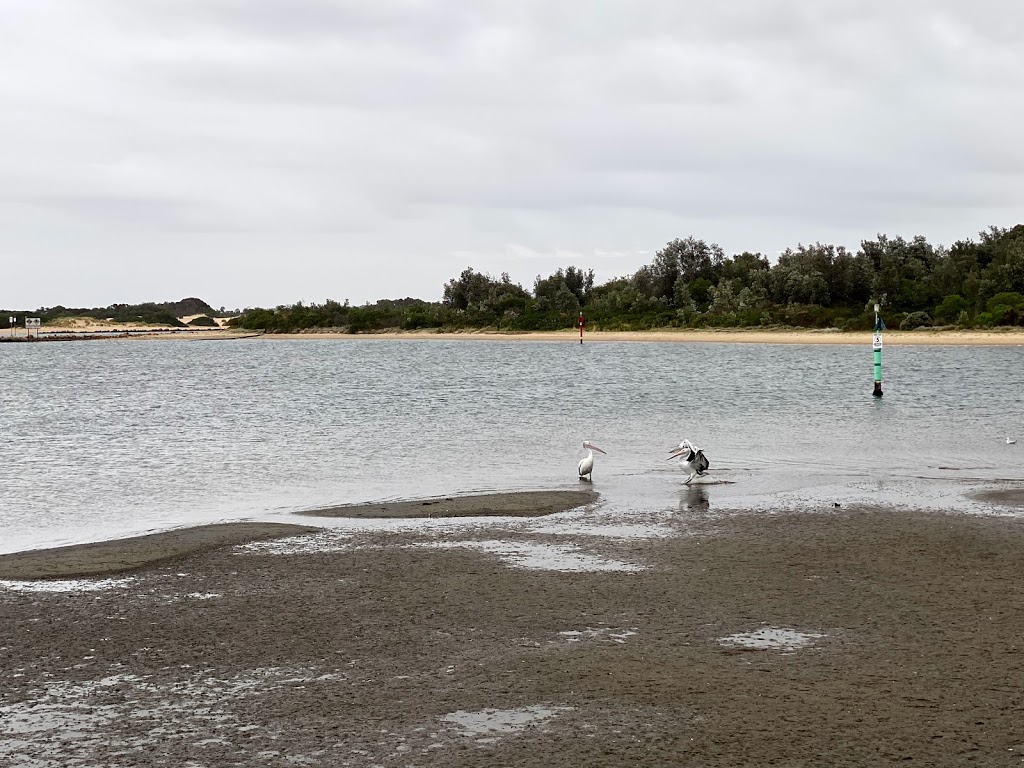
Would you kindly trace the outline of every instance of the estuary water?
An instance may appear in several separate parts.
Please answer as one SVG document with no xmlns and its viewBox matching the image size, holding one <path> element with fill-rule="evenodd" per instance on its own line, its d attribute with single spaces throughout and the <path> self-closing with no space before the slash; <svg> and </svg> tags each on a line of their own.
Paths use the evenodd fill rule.
<svg viewBox="0 0 1024 768">
<path fill-rule="evenodd" d="M 1011 514 L 971 500 L 973 490 L 1024 479 L 1024 347 L 897 347 L 884 349 L 884 398 L 872 398 L 872 354 L 869 346 L 684 343 L 603 343 L 349 339 L 278 340 L 265 338 L 208 342 L 142 341 L 3 345 L 0 349 L 0 552 L 97 540 L 220 520 L 265 519 L 328 505 L 494 491 L 577 487 L 576 466 L 587 438 L 608 452 L 598 456 L 592 483 L 611 510 L 772 510 L 863 503 Z M 684 489 L 680 470 L 664 458 L 684 436 L 704 449 L 712 469 L 697 485 Z"/>
</svg>

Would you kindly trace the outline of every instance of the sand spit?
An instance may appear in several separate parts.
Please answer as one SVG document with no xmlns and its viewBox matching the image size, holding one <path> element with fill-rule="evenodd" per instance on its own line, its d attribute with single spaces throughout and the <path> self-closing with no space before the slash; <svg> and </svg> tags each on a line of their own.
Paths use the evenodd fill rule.
<svg viewBox="0 0 1024 768">
<path fill-rule="evenodd" d="M 446 497 L 431 499 L 337 506 L 295 513 L 307 517 L 342 517 L 376 519 L 509 516 L 514 517 L 534 517 L 554 514 L 590 504 L 599 498 L 599 493 L 589 490 L 530 491 Z"/>
<path fill-rule="evenodd" d="M 226 523 L 179 529 L 129 538 L 94 543 L 0 555 L 0 580 L 66 579 L 116 574 L 136 570 L 166 561 L 219 548 L 310 532 L 318 529 L 295 525 L 260 523 Z"/>
</svg>

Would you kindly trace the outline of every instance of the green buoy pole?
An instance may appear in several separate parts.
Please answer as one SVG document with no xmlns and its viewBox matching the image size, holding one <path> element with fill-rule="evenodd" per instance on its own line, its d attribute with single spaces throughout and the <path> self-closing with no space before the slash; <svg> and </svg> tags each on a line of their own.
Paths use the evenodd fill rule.
<svg viewBox="0 0 1024 768">
<path fill-rule="evenodd" d="M 874 367 L 874 388 L 872 393 L 874 397 L 882 397 L 883 393 L 882 388 L 881 363 L 882 341 L 882 332 L 885 326 L 879 315 L 880 305 L 875 303 L 874 307 L 875 313 L 875 323 L 873 337 Z"/>
</svg>

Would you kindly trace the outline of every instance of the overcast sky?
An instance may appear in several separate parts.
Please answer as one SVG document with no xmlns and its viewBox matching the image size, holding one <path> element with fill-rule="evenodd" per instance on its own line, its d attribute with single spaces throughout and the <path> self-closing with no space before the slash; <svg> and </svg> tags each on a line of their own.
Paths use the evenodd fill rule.
<svg viewBox="0 0 1024 768">
<path fill-rule="evenodd" d="M 408 296 L 439 300 L 444 282 L 469 266 L 525 284 L 568 264 L 594 269 L 599 282 L 633 272 L 669 240 L 690 235 L 720 244 L 730 253 L 753 249 L 773 256 L 788 246 L 817 241 L 851 246 L 882 232 L 949 244 L 993 224 L 1011 226 L 1024 221 L 1024 8 L 1020 0 L 716 0 L 497 1 L 479 0 L 0 0 L 0 307 L 84 306 L 197 297 L 227 308 L 346 298 L 354 303 Z"/>
</svg>

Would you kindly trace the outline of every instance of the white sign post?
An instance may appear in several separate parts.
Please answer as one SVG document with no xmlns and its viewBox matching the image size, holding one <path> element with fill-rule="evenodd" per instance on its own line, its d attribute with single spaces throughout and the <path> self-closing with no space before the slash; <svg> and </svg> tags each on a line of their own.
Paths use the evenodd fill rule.
<svg viewBox="0 0 1024 768">
<path fill-rule="evenodd" d="M 39 329 L 41 324 L 40 318 L 26 318 L 25 323 L 28 338 L 32 338 L 32 331 L 35 330 L 35 336 L 38 340 Z"/>
<path fill-rule="evenodd" d="M 17 321 L 17 317 L 9 316 L 9 323 L 10 327 L 11 337 L 14 338 L 15 334 Z"/>
</svg>

